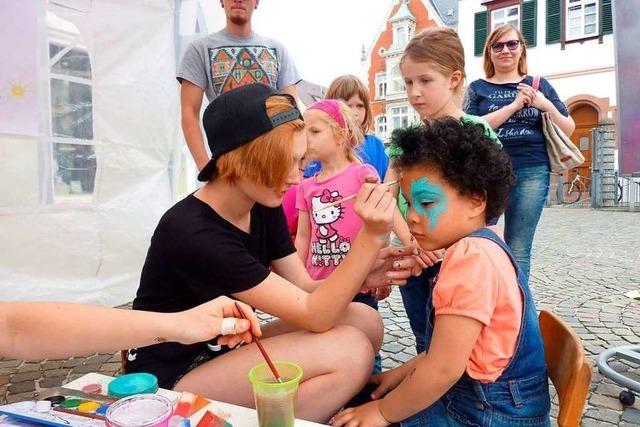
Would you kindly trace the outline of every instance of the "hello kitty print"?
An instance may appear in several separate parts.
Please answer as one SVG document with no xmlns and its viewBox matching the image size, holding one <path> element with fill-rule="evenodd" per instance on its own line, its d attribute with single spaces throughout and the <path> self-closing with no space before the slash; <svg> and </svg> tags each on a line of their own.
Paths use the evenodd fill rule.
<svg viewBox="0 0 640 427">
<path fill-rule="evenodd" d="M 337 227 L 339 221 L 343 219 L 344 209 L 345 209 L 341 203 L 333 206 L 326 206 L 326 205 L 343 199 L 338 190 L 334 190 L 324 189 L 322 194 L 311 199 L 311 218 L 315 225 L 315 239 L 311 245 L 311 264 L 316 267 L 337 267 L 348 252 L 351 246 L 350 239 L 341 237 Z"/>
<path fill-rule="evenodd" d="M 296 209 L 307 212 L 310 220 L 311 232 L 310 246 L 308 252 L 306 266 L 312 278 L 317 279 L 324 278 L 339 265 L 346 256 L 351 248 L 352 243 L 362 226 L 362 222 L 355 212 L 353 199 L 330 206 L 325 205 L 340 201 L 345 197 L 358 192 L 360 188 L 365 181 L 365 177 L 371 175 L 377 176 L 375 169 L 368 165 L 358 164 L 353 164 L 342 172 L 325 180 L 319 181 L 316 176 L 304 180 L 298 189 L 296 200 Z"/>
</svg>

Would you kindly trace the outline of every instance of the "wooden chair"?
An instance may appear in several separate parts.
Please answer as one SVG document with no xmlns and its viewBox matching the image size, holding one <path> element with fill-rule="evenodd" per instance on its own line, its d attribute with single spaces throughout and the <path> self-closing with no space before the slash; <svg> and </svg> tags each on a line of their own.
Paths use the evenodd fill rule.
<svg viewBox="0 0 640 427">
<path fill-rule="evenodd" d="M 557 392 L 559 403 L 559 412 L 557 420 L 559 427 L 568 427 L 579 426 L 590 386 L 592 374 L 592 366 L 586 358 L 582 342 L 573 329 L 557 316 L 550 311 L 542 310 L 539 315 L 539 323 L 545 350 L 545 357 L 550 378 Z"/>
</svg>

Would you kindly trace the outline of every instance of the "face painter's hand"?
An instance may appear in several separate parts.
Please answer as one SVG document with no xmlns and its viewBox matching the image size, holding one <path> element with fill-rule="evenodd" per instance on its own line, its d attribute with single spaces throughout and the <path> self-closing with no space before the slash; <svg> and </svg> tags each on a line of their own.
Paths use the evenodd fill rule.
<svg viewBox="0 0 640 427">
<path fill-rule="evenodd" d="M 405 285 L 407 280 L 412 274 L 412 269 L 418 265 L 417 260 L 417 249 L 410 247 L 399 248 L 397 247 L 384 247 L 379 253 L 374 265 L 363 283 L 363 288 L 372 288 L 385 287 L 393 285 Z"/>
<path fill-rule="evenodd" d="M 222 296 L 194 308 L 173 314 L 179 318 L 173 322 L 179 330 L 179 339 L 174 340 L 184 344 L 189 344 L 208 341 L 221 335 L 217 340 L 218 344 L 234 347 L 242 341 L 247 343 L 252 341 L 252 336 L 250 332 L 259 337 L 262 335 L 258 318 L 250 307 L 242 302 L 238 302 L 248 320 L 243 319 L 236 306 L 236 301 L 226 297 Z"/>
<path fill-rule="evenodd" d="M 367 177 L 356 198 L 354 208 L 359 217 L 364 221 L 363 230 L 366 232 L 385 240 L 390 232 L 393 224 L 393 218 L 395 207 L 395 200 L 389 190 L 388 186 L 384 184 L 375 184 L 370 182 L 378 179 L 374 177 Z"/>
</svg>

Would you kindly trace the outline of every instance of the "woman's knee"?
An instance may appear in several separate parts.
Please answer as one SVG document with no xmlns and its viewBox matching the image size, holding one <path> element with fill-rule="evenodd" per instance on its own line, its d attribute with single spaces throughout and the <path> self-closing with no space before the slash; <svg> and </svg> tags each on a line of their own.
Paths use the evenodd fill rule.
<svg viewBox="0 0 640 427">
<path fill-rule="evenodd" d="M 363 331 L 356 327 L 348 325 L 339 325 L 331 331 L 336 335 L 332 339 L 332 345 L 341 350 L 334 353 L 338 370 L 346 372 L 350 376 L 356 376 L 359 371 L 362 377 L 362 381 L 366 381 L 370 375 L 373 365 L 373 361 L 377 350 L 376 348 L 375 352 L 369 337 Z"/>
<path fill-rule="evenodd" d="M 376 353 L 380 348 L 382 343 L 384 332 L 384 326 L 379 313 L 374 309 L 364 304 L 356 303 L 351 303 L 347 309 L 344 324 L 353 326 L 361 331 L 369 338 L 370 344 Z"/>
</svg>

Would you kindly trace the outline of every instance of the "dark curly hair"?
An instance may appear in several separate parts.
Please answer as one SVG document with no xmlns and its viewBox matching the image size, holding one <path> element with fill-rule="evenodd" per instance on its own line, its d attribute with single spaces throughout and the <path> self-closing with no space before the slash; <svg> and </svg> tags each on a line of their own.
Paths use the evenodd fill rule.
<svg viewBox="0 0 640 427">
<path fill-rule="evenodd" d="M 416 167 L 436 167 L 442 174 L 444 178 L 464 196 L 486 196 L 485 221 L 500 217 L 506 208 L 509 192 L 516 181 L 509 156 L 486 134 L 482 125 L 462 122 L 453 118 L 443 118 L 417 126 L 395 130 L 392 136 L 392 144 L 402 153 L 395 159 L 394 166 L 400 170 Z"/>
</svg>

